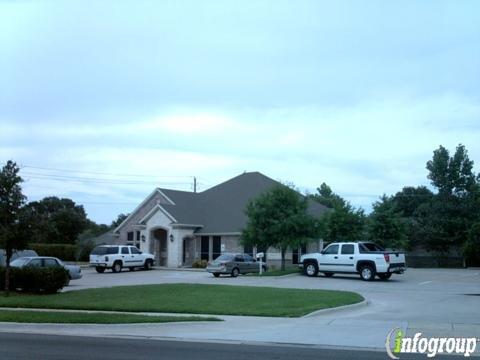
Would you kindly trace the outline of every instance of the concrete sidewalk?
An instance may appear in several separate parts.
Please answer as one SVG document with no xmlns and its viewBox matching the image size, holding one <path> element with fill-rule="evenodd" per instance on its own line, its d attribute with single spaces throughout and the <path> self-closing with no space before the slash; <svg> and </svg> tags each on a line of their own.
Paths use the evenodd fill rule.
<svg viewBox="0 0 480 360">
<path fill-rule="evenodd" d="M 417 323 L 413 322 L 355 319 L 354 315 L 355 309 L 340 310 L 342 316 L 336 313 L 320 314 L 316 316 L 297 318 L 245 317 L 241 316 L 215 316 L 224 320 L 223 322 L 201 322 L 150 324 L 104 325 L 40 324 L 0 323 L 0 332 L 29 333 L 60 335 L 108 337 L 124 337 L 158 339 L 170 339 L 194 341 L 219 342 L 312 345 L 317 346 L 384 350 L 386 337 L 390 330 L 397 328 L 403 329 L 408 336 L 412 336 L 417 332 L 422 332 L 423 336 L 458 337 L 480 337 L 480 325 L 472 325 L 445 323 Z M 153 316 L 162 314 L 146 313 Z M 480 355 L 479 348 L 475 354 Z"/>
</svg>

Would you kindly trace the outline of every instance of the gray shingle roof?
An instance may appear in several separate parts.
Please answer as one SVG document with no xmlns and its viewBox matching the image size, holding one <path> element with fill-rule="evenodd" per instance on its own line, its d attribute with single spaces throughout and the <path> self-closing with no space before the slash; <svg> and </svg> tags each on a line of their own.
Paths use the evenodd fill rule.
<svg viewBox="0 0 480 360">
<path fill-rule="evenodd" d="M 196 193 L 164 189 L 159 189 L 175 203 L 175 205 L 162 205 L 179 223 L 188 224 L 203 225 L 203 227 L 197 230 L 198 234 L 208 234 L 241 232 L 247 222 L 245 211 L 248 202 L 270 188 L 282 184 L 258 172 L 251 172 L 242 174 L 227 181 L 202 192 Z M 326 207 L 310 199 L 309 204 L 308 212 L 312 215 L 317 217 L 328 211 Z"/>
</svg>

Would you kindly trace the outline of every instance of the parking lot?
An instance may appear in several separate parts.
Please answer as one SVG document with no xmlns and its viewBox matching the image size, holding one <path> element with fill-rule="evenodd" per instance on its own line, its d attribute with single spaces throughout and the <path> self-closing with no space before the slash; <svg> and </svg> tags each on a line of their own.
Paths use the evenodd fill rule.
<svg viewBox="0 0 480 360">
<path fill-rule="evenodd" d="M 335 276 L 329 279 L 322 276 L 314 278 L 294 274 L 280 277 L 239 276 L 238 278 L 225 277 L 215 278 L 210 274 L 203 271 L 171 270 L 133 271 L 123 271 L 117 274 L 109 272 L 98 274 L 92 269 L 83 269 L 83 279 L 73 281 L 64 291 L 70 291 L 88 288 L 130 285 L 174 283 L 192 283 L 261 286 L 355 291 L 363 295 L 369 302 L 368 306 L 350 311 L 336 314 L 336 318 L 343 318 L 354 321 L 363 319 L 385 321 L 406 321 L 430 326 L 432 324 L 480 324 L 480 269 L 409 269 L 404 275 L 395 275 L 388 281 L 364 282 L 357 276 Z"/>
</svg>

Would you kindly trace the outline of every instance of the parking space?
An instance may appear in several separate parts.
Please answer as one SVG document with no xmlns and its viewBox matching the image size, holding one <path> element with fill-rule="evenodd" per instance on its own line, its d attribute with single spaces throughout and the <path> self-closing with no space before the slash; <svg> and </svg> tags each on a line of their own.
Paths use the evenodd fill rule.
<svg viewBox="0 0 480 360">
<path fill-rule="evenodd" d="M 335 318 L 351 319 L 351 321 L 365 320 L 394 321 L 404 321 L 424 323 L 480 324 L 480 269 L 409 269 L 404 275 L 395 275 L 388 281 L 364 282 L 357 276 L 335 276 L 331 278 L 320 277 L 312 278 L 301 275 L 291 275 L 279 277 L 240 276 L 236 278 L 226 277 L 214 278 L 211 274 L 201 271 L 154 270 L 150 271 L 126 271 L 116 274 L 109 272 L 98 274 L 92 269 L 84 269 L 82 279 L 73 281 L 66 291 L 78 290 L 87 288 L 131 285 L 173 283 L 192 283 L 261 286 L 355 291 L 363 295 L 369 302 L 369 306 L 354 310 L 335 314 Z"/>
</svg>

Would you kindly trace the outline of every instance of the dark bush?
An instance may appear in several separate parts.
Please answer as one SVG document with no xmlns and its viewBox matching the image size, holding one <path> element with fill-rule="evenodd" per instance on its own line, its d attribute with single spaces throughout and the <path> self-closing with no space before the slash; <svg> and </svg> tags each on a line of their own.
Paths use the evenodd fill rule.
<svg viewBox="0 0 480 360">
<path fill-rule="evenodd" d="M 208 264 L 208 262 L 207 260 L 203 260 L 197 259 L 193 262 L 192 267 L 193 268 L 206 268 Z"/>
<path fill-rule="evenodd" d="M 56 257 L 62 260 L 67 261 L 75 261 L 76 259 L 77 248 L 76 245 L 64 244 L 49 244 L 31 243 L 30 248 L 38 253 L 39 256 L 45 256 Z"/>
<path fill-rule="evenodd" d="M 68 281 L 68 271 L 62 267 L 48 267 L 44 268 L 32 267 L 28 267 L 21 268 L 11 268 L 10 273 L 10 290 L 19 290 L 27 292 L 32 292 L 55 293 L 66 285 Z M 5 267 L 0 267 L 0 288 L 3 290 L 5 286 Z"/>
</svg>

